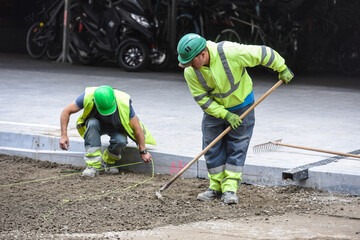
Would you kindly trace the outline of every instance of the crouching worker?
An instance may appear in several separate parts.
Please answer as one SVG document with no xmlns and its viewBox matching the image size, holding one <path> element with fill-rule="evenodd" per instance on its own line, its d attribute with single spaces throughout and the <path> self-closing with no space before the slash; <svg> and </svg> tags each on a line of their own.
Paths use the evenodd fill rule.
<svg viewBox="0 0 360 240">
<path fill-rule="evenodd" d="M 67 133 L 67 129 L 70 117 L 70 115 L 84 109 L 82 114 L 77 121 L 77 129 L 79 133 L 85 140 L 85 148 L 86 152 L 84 158 L 88 167 L 83 171 L 82 176 L 94 178 L 99 172 L 100 168 L 105 168 L 105 172 L 111 174 L 116 174 L 120 171 L 116 167 L 116 161 L 120 160 L 123 152 L 127 144 L 127 135 L 138 144 L 140 156 L 145 163 L 151 162 L 152 158 L 151 154 L 146 149 L 145 143 L 155 145 L 156 143 L 153 137 L 143 124 L 138 119 L 131 104 L 131 100 L 129 95 L 123 92 L 116 90 L 109 86 L 102 86 L 98 87 L 90 87 L 86 88 L 84 93 L 79 96 L 76 100 L 64 108 L 60 116 L 61 131 L 60 148 L 67 151 L 69 147 L 69 139 Z M 101 135 L 106 134 L 110 136 L 110 144 L 102 154 L 101 149 Z"/>
</svg>

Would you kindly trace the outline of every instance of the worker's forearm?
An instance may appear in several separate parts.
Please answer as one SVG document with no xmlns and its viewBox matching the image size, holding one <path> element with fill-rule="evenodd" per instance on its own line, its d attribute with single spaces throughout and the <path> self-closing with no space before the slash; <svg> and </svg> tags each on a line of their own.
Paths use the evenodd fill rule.
<svg viewBox="0 0 360 240">
<path fill-rule="evenodd" d="M 67 113 L 63 111 L 60 118 L 61 132 L 61 136 L 67 136 L 67 130 L 68 124 L 69 122 L 70 114 Z"/>
<path fill-rule="evenodd" d="M 140 130 L 135 132 L 135 136 L 139 146 L 139 151 L 142 151 L 146 149 L 145 142 L 145 137 L 143 132 L 141 128 Z"/>
<path fill-rule="evenodd" d="M 135 117 L 131 118 L 130 121 L 130 125 L 134 132 L 137 143 L 140 151 L 144 151 L 146 149 L 145 142 L 145 136 L 142 128 L 141 127 L 139 120 L 136 115 Z"/>
</svg>

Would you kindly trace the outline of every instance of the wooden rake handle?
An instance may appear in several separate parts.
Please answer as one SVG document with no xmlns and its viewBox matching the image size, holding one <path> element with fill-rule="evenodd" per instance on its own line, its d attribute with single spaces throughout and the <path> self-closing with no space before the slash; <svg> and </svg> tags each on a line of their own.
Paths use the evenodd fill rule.
<svg viewBox="0 0 360 240">
<path fill-rule="evenodd" d="M 349 157 L 360 158 L 360 155 L 351 154 L 347 153 L 343 153 L 339 152 L 325 150 L 313 148 L 298 146 L 287 144 L 279 142 L 271 142 L 272 144 L 277 145 L 300 149 L 307 150 L 320 152 L 332 154 L 345 156 Z"/>
<path fill-rule="evenodd" d="M 217 137 L 199 154 L 192 160 L 179 172 L 163 186 L 160 190 L 160 192 L 165 190 L 166 189 L 179 177 L 189 168 L 203 155 L 214 145 L 231 130 L 231 126 L 227 128 Z M 278 87 L 283 83 L 283 80 L 280 80 L 270 89 L 259 99 L 238 118 L 242 119 L 249 113 L 258 105 L 269 95 Z"/>
</svg>

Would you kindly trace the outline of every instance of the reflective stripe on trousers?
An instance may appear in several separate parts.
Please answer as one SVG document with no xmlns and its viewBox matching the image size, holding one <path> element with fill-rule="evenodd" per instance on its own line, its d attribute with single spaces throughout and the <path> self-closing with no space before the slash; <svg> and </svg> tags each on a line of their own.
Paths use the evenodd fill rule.
<svg viewBox="0 0 360 240">
<path fill-rule="evenodd" d="M 84 159 L 88 167 L 91 167 L 99 169 L 101 168 L 101 161 L 102 157 L 101 152 L 101 148 L 99 147 L 90 147 L 86 148 L 86 154 L 84 155 Z"/>
<path fill-rule="evenodd" d="M 101 125 L 98 119 L 94 118 L 89 118 L 86 122 L 87 129 L 84 135 L 85 145 L 85 149 L 87 153 L 85 156 L 85 160 L 88 166 L 99 168 L 101 168 L 101 135 L 108 134 L 110 137 L 110 144 L 104 153 L 103 160 L 110 164 L 114 164 L 116 160 L 119 160 L 127 144 L 127 136 L 125 133 L 115 132 L 105 132 L 101 129 Z M 100 151 L 100 157 L 98 153 L 96 157 L 88 153 L 94 152 L 95 149 Z"/>
</svg>

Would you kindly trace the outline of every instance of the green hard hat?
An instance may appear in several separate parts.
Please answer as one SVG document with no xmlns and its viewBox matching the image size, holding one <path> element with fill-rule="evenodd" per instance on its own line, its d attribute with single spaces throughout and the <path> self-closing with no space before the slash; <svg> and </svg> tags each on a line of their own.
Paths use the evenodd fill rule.
<svg viewBox="0 0 360 240">
<path fill-rule="evenodd" d="M 114 94 L 114 89 L 109 86 L 105 85 L 97 88 L 94 93 L 94 101 L 97 109 L 100 114 L 105 116 L 113 114 L 116 110 L 116 102 Z"/>
<path fill-rule="evenodd" d="M 206 46 L 206 40 L 198 34 L 190 33 L 183 36 L 178 43 L 177 48 L 178 56 L 178 60 L 182 66 L 183 66 L 193 60 L 193 58 L 197 56 Z"/>
</svg>

